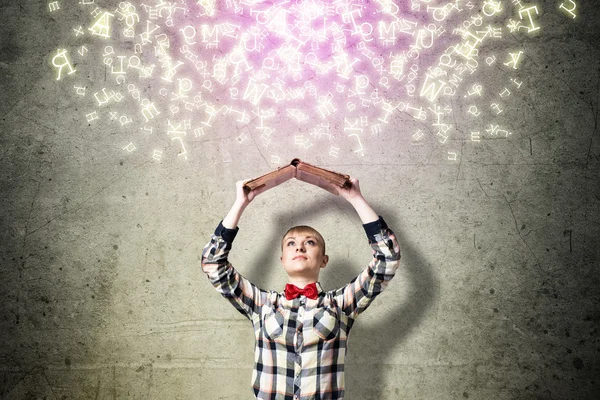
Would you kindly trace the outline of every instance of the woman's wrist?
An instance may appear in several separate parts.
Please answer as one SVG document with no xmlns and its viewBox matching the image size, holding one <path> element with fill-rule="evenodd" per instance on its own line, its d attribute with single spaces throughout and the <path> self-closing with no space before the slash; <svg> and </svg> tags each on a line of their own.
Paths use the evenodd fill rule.
<svg viewBox="0 0 600 400">
<path fill-rule="evenodd" d="M 365 199 L 362 195 L 363 194 L 360 194 L 348 199 L 347 199 L 349 203 L 355 207 L 363 205 L 367 203 Z"/>
</svg>

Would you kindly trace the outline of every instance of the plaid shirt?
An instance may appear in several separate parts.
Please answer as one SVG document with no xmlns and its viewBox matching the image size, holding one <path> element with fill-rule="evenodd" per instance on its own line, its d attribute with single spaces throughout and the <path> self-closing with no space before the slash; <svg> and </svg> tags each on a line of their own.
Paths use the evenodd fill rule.
<svg viewBox="0 0 600 400">
<path fill-rule="evenodd" d="M 325 292 L 317 282 L 319 294 L 315 300 L 302 296 L 288 301 L 283 292 L 266 291 L 258 288 L 237 272 L 226 259 L 238 229 L 226 229 L 221 222 L 203 251 L 202 268 L 216 289 L 233 304 L 236 309 L 252 321 L 255 337 L 255 364 L 252 378 L 254 393 L 257 399 L 268 400 L 323 400 L 344 399 L 344 366 L 349 332 L 357 316 L 366 309 L 394 275 L 399 263 L 400 256 L 399 247 L 394 235 L 380 216 L 379 220 L 363 225 L 373 252 L 373 260 L 356 278 L 340 289 Z"/>
</svg>

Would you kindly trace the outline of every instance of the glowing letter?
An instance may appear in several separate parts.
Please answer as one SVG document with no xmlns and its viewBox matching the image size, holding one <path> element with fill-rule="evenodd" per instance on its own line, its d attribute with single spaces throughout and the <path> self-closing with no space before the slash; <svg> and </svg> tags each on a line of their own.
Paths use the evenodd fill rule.
<svg viewBox="0 0 600 400">
<path fill-rule="evenodd" d="M 133 152 L 136 148 L 134 144 L 131 142 L 125 146 L 121 149 L 126 150 L 130 153 Z"/>
<path fill-rule="evenodd" d="M 513 133 L 502 129 L 499 129 L 499 125 L 495 125 L 490 124 L 490 127 L 486 129 L 486 133 L 488 133 L 492 136 L 498 136 L 499 134 L 503 134 L 505 138 L 506 138 Z"/>
<path fill-rule="evenodd" d="M 202 124 L 206 126 L 211 127 L 211 122 L 213 117 L 217 115 L 217 112 L 213 106 L 207 104 L 205 107 L 205 111 L 207 114 L 207 120 L 205 121 L 201 121 L 201 125 Z"/>
<path fill-rule="evenodd" d="M 235 65 L 234 75 L 239 75 L 238 69 L 240 68 L 240 64 L 245 64 L 245 72 L 250 70 L 253 68 L 249 64 L 241 47 L 238 47 L 231 51 L 229 55 L 228 60 L 231 64 Z"/>
<path fill-rule="evenodd" d="M 257 105 L 260 100 L 269 86 L 263 83 L 259 84 L 254 83 L 254 79 L 250 78 L 243 97 L 244 100 L 249 100 L 253 105 Z"/>
<path fill-rule="evenodd" d="M 511 82 L 512 82 L 516 85 L 519 90 L 523 82 L 519 82 L 515 79 L 517 78 L 513 78 L 512 80 L 511 78 Z"/>
<path fill-rule="evenodd" d="M 458 87 L 462 79 L 461 77 L 456 75 L 457 74 L 452 74 L 452 76 L 449 80 L 449 83 L 455 86 L 456 87 Z"/>
<path fill-rule="evenodd" d="M 101 106 L 107 103 L 115 96 L 115 92 L 113 90 L 109 93 L 107 93 L 106 88 L 103 88 L 102 91 L 103 98 L 98 97 L 99 92 L 94 93 L 94 96 L 98 102 L 98 105 Z"/>
<path fill-rule="evenodd" d="M 384 21 L 379 21 L 378 26 L 379 35 L 379 39 L 386 42 L 390 40 L 391 44 L 395 44 L 396 36 L 395 32 L 397 24 L 396 21 L 392 21 L 388 27 Z"/>
<path fill-rule="evenodd" d="M 98 115 L 96 111 L 93 112 L 88 114 L 86 114 L 87 121 L 90 122 L 94 120 L 95 120 L 99 119 Z"/>
<path fill-rule="evenodd" d="M 334 55 L 333 57 L 335 61 L 336 71 L 340 77 L 345 79 L 349 79 L 349 75 L 353 70 L 353 65 L 360 61 L 360 59 L 356 58 L 354 60 L 350 65 L 348 59 L 348 55 L 345 53 L 343 53 L 343 56 Z"/>
<path fill-rule="evenodd" d="M 353 152 L 357 153 L 360 153 L 361 156 L 364 156 L 364 149 L 361 141 L 359 136 L 356 134 L 351 134 L 347 136 L 350 137 L 355 137 L 358 143 L 359 147 L 358 149 Z"/>
<path fill-rule="evenodd" d="M 475 84 L 472 86 L 472 90 L 468 91 L 468 96 L 472 96 L 476 94 L 476 95 L 481 96 L 483 87 L 481 85 Z"/>
<path fill-rule="evenodd" d="M 522 9 L 519 11 L 519 15 L 521 19 L 524 19 L 523 14 L 526 13 L 529 19 L 530 25 L 531 26 L 527 27 L 529 33 L 540 29 L 540 27 L 535 25 L 535 23 L 531 14 L 533 10 L 537 16 L 539 14 L 537 8 L 537 6 L 533 6 L 526 8 Z"/>
<path fill-rule="evenodd" d="M 154 24 L 155 26 L 151 31 L 150 28 L 151 23 L 148 19 L 147 21 L 146 26 L 146 32 L 144 32 L 140 34 L 141 40 L 141 45 L 144 45 L 148 43 L 153 43 L 150 39 L 150 34 L 160 28 L 158 25 Z"/>
<path fill-rule="evenodd" d="M 204 129 L 202 128 L 196 128 L 194 131 L 195 138 L 196 137 L 200 137 L 205 135 Z"/>
<path fill-rule="evenodd" d="M 294 137 L 294 141 L 296 145 L 302 147 L 306 149 L 312 147 L 312 143 L 311 143 L 309 138 L 307 138 L 305 139 L 303 135 L 295 135 Z"/>
<path fill-rule="evenodd" d="M 576 18 L 576 14 L 574 12 L 576 9 L 576 3 L 572 0 L 568 0 L 569 2 L 572 6 L 573 7 L 569 9 L 564 6 L 565 3 L 561 3 L 559 8 L 562 9 L 563 9 L 571 15 L 573 19 Z"/>
<path fill-rule="evenodd" d="M 483 6 L 483 13 L 487 16 L 489 17 L 494 15 L 502 11 L 502 5 L 500 1 L 490 0 L 486 0 Z"/>
<path fill-rule="evenodd" d="M 495 109 L 498 115 L 499 114 L 503 112 L 503 111 L 497 103 L 492 103 L 490 106 L 490 107 Z"/>
<path fill-rule="evenodd" d="M 429 79 L 433 77 L 426 73 L 426 78 L 420 93 L 420 97 L 425 97 L 431 102 L 435 101 L 435 100 L 446 83 L 440 80 L 436 82 L 431 81 L 428 86 Z"/>
<path fill-rule="evenodd" d="M 382 111 L 386 112 L 383 118 L 378 118 L 378 120 L 383 122 L 387 124 L 388 123 L 389 123 L 388 119 L 389 117 L 397 107 L 393 106 L 392 104 L 385 101 L 383 103 Z"/>
<path fill-rule="evenodd" d="M 142 102 L 142 107 L 141 112 L 147 122 L 151 119 L 153 119 L 155 115 L 160 114 L 160 113 L 155 106 L 154 103 L 150 103 L 148 99 L 144 99 Z"/>
<path fill-rule="evenodd" d="M 59 4 L 57 1 L 53 1 L 55 2 L 49 3 L 49 11 L 52 12 L 53 12 L 60 9 Z"/>
<path fill-rule="evenodd" d="M 123 126 L 129 123 L 133 122 L 134 121 L 130 118 L 124 115 L 122 115 L 119 119 L 120 124 L 121 122 L 121 126 Z"/>
<path fill-rule="evenodd" d="M 503 88 L 505 89 L 500 93 L 499 92 L 500 97 L 506 97 L 510 96 L 511 93 L 507 88 Z"/>
<path fill-rule="evenodd" d="M 480 115 L 481 113 L 477 108 L 475 105 L 471 105 L 469 108 L 468 112 L 476 117 Z"/>
<path fill-rule="evenodd" d="M 333 104 L 332 101 L 331 94 L 330 94 L 326 96 L 321 96 L 318 100 L 319 104 L 320 105 L 314 108 L 320 113 L 322 119 L 323 119 L 327 116 L 330 115 L 337 110 Z"/>
<path fill-rule="evenodd" d="M 509 53 L 511 60 L 508 62 L 503 64 L 506 66 L 511 66 L 514 68 L 512 69 L 517 69 L 517 63 L 518 63 L 523 52 L 524 51 L 520 51 L 517 53 Z"/>
<path fill-rule="evenodd" d="M 172 63 L 171 58 L 165 57 L 162 61 L 162 68 L 165 69 L 165 74 L 161 79 L 166 80 L 164 81 L 172 82 L 172 78 L 177 74 L 176 69 L 182 65 L 185 64 L 181 61 L 177 61 L 177 63 L 173 67 Z"/>
<path fill-rule="evenodd" d="M 171 120 L 167 120 L 168 124 L 167 134 L 177 134 L 181 135 L 186 136 L 186 131 L 182 130 L 181 131 L 182 123 L 180 123 L 175 126 L 169 121 Z"/>
<path fill-rule="evenodd" d="M 179 141 L 181 145 L 182 150 L 178 153 L 178 156 L 182 156 L 182 154 L 187 161 L 187 152 L 184 145 L 183 140 L 179 137 L 174 137 L 170 140 L 179 140 Z"/>
<path fill-rule="evenodd" d="M 483 41 L 483 37 L 481 38 L 466 30 L 463 35 L 463 39 L 467 39 L 468 36 L 474 39 L 473 41 L 467 40 L 463 43 L 456 46 L 455 51 L 458 54 L 469 60 L 477 56 L 479 51 L 477 48 L 482 41 Z"/>
<path fill-rule="evenodd" d="M 207 15 L 212 17 L 215 13 L 215 5 L 216 1 L 214 0 L 197 0 L 197 3 L 205 9 Z"/>
<path fill-rule="evenodd" d="M 495 63 L 496 59 L 497 58 L 494 55 L 486 57 L 486 63 L 489 67 L 490 66 Z"/>
<path fill-rule="evenodd" d="M 391 60 L 389 70 L 390 68 L 390 73 L 394 78 L 398 80 L 402 80 L 404 72 L 404 66 L 406 62 L 406 58 L 404 56 L 390 55 Z"/>
<path fill-rule="evenodd" d="M 52 63 L 54 67 L 58 68 L 57 80 L 60 80 L 63 67 L 67 66 L 69 70 L 68 75 L 73 74 L 76 70 L 72 66 L 69 61 L 66 54 L 68 50 L 64 49 L 61 52 L 60 48 L 52 59 Z"/>
<path fill-rule="evenodd" d="M 96 21 L 93 26 L 89 29 L 93 35 L 97 35 L 106 38 L 110 38 L 110 17 L 115 16 L 108 12 L 104 12 Z"/>
<path fill-rule="evenodd" d="M 247 138 L 247 136 L 245 132 L 242 132 L 238 137 L 237 135 L 236 139 L 240 144 L 244 142 Z M 227 161 L 223 161 L 226 162 L 231 162 L 231 160 Z"/>
<path fill-rule="evenodd" d="M 189 25 L 180 30 L 183 34 L 185 40 L 187 44 L 191 45 L 196 43 L 196 41 L 192 41 L 196 35 L 196 30 L 193 26 Z M 188 30 L 192 30 L 191 31 L 189 35 L 186 33 Z"/>
<path fill-rule="evenodd" d="M 409 21 L 403 19 L 399 21 L 400 25 L 399 30 L 402 33 L 408 34 L 409 35 L 414 36 L 414 31 L 417 26 L 417 22 Z"/>
</svg>

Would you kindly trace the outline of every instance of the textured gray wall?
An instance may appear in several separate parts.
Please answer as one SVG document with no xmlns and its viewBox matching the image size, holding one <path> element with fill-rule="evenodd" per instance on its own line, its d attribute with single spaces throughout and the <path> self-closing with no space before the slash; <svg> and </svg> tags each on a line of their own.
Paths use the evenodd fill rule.
<svg viewBox="0 0 600 400">
<path fill-rule="evenodd" d="M 251 325 L 212 289 L 199 267 L 201 249 L 234 200 L 234 182 L 275 169 L 254 131 L 246 130 L 255 140 L 238 144 L 225 123 L 188 144 L 189 158 L 184 160 L 164 132 L 146 140 L 146 154 L 124 149 L 139 127 L 121 130 L 103 109 L 100 120 L 87 123 L 85 115 L 95 109 L 92 94 L 104 86 L 106 67 L 79 60 L 78 71 L 57 81 L 51 57 L 68 44 L 72 55 L 83 43 L 99 55 L 105 44 L 87 35 L 77 43 L 72 32 L 80 23 L 89 28 L 89 9 L 74 1 L 59 1 L 61 9 L 49 12 L 48 1 L 1 0 L 0 7 L 0 269 L 0 397 L 8 399 L 174 399 L 249 399 L 254 346 Z M 333 159 L 316 146 L 307 150 L 281 143 L 282 161 L 297 156 L 358 177 L 366 197 L 397 233 L 403 252 L 402 269 L 386 291 L 358 321 L 351 336 L 346 378 L 349 399 L 589 399 L 600 390 L 599 368 L 600 154 L 598 123 L 600 92 L 600 14 L 592 2 L 577 1 L 576 19 L 559 10 L 560 0 L 540 1 L 539 35 L 510 34 L 505 27 L 502 41 L 485 51 L 504 57 L 510 47 L 526 51 L 517 75 L 525 85 L 510 98 L 503 122 L 514 132 L 509 138 L 485 136 L 478 142 L 471 141 L 466 101 L 454 97 L 453 133 L 444 145 L 431 133 L 417 142 L 412 136 L 419 124 L 407 113 L 396 112 L 385 134 L 365 136 L 365 156 L 349 151 Z M 294 180 L 260 196 L 243 215 L 231 260 L 246 277 L 266 288 L 282 288 L 286 278 L 278 263 L 278 240 L 287 227 L 304 222 L 314 226 L 325 236 L 332 261 L 321 277 L 326 289 L 348 282 L 370 259 L 358 218 L 341 198 Z M 499 63 L 498 68 L 483 69 L 465 82 L 467 87 L 477 82 L 495 88 L 511 72 Z M 166 143 L 161 161 L 152 158 L 151 146 Z M 504 19 L 515 18 L 514 5 L 504 0 Z M 89 86 L 84 102 L 73 90 L 75 85 Z M 132 105 L 117 110 L 142 118 Z M 151 97 L 158 78 L 144 89 Z M 100 4 L 113 11 L 118 1 Z"/>
</svg>

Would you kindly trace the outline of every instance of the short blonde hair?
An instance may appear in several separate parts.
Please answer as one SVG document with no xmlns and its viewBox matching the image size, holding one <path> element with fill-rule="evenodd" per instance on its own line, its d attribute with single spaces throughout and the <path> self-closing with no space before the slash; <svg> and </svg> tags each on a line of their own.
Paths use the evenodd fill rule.
<svg viewBox="0 0 600 400">
<path fill-rule="evenodd" d="M 296 233 L 314 237 L 319 245 L 322 249 L 322 254 L 324 255 L 326 254 L 325 249 L 325 242 L 322 236 L 318 231 L 313 228 L 309 226 L 303 225 L 298 225 L 300 226 L 295 226 L 291 228 L 286 232 L 282 238 L 281 243 L 281 248 L 282 252 L 285 238 L 292 233 Z"/>
</svg>

